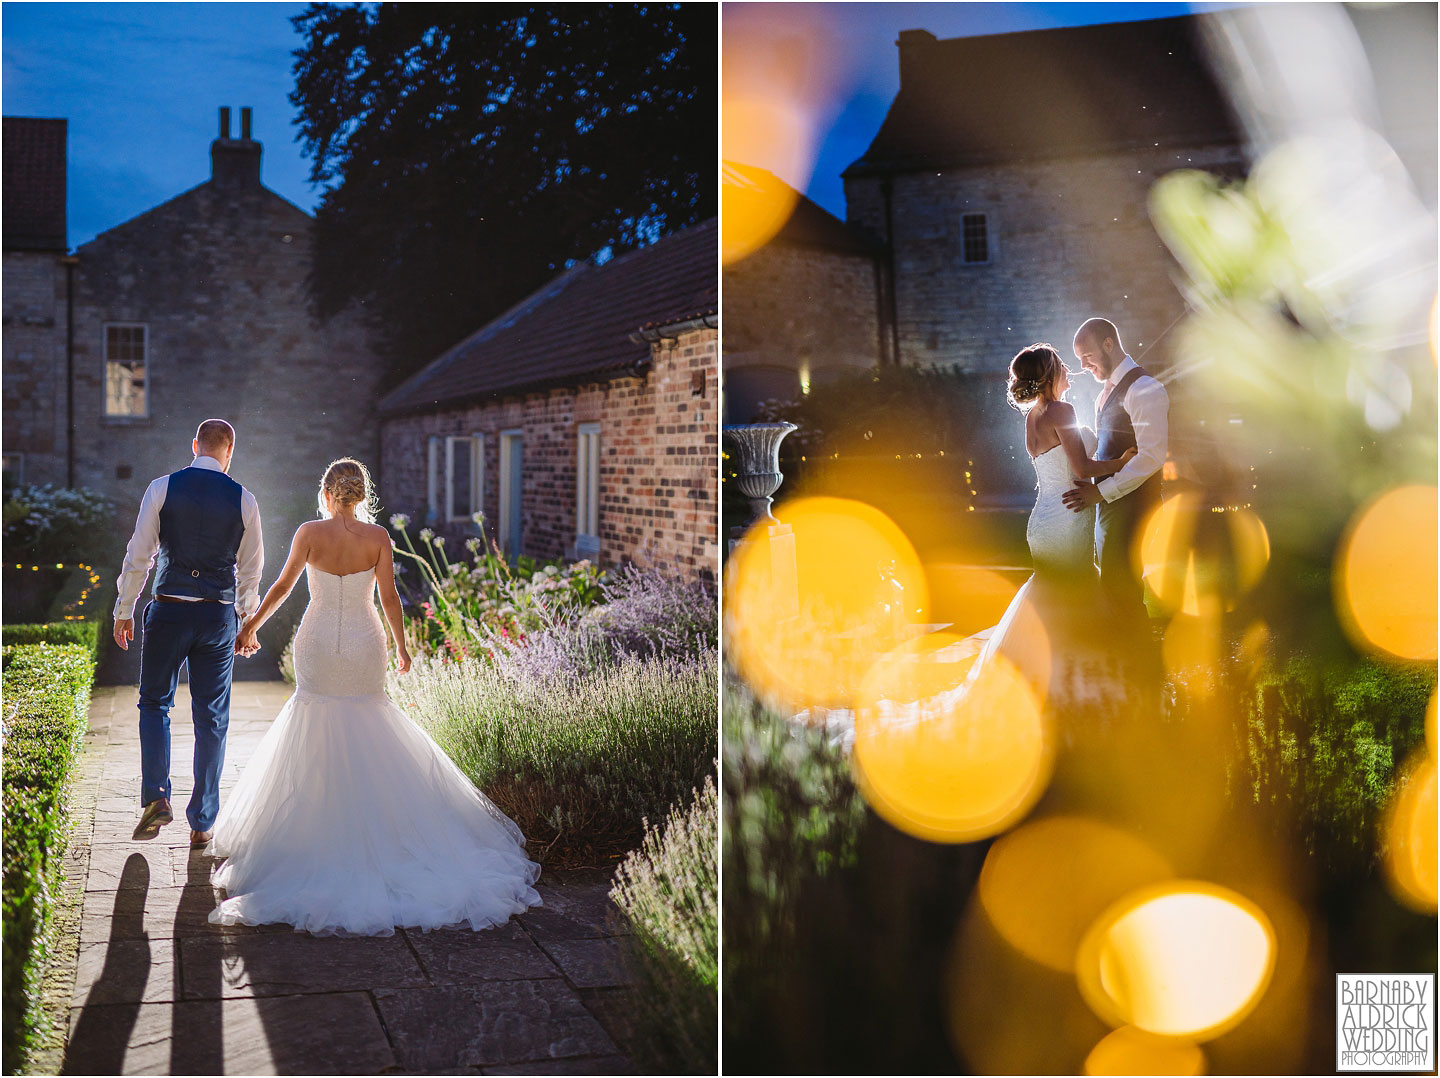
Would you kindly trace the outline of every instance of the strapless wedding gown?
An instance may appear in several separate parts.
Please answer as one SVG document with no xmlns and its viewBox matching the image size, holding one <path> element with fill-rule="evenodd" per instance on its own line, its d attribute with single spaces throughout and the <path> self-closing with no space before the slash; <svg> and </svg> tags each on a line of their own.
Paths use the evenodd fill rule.
<svg viewBox="0 0 1440 1078">
<path fill-rule="evenodd" d="M 1095 508 L 1090 507 L 1078 513 L 1065 506 L 1062 497 L 1077 480 L 1062 446 L 1057 446 L 1031 459 L 1037 476 L 1036 500 L 1027 523 L 1027 539 L 1035 571 L 1017 592 L 998 625 L 971 638 L 981 648 L 967 679 L 973 682 L 982 677 L 997 653 L 1005 657 L 1032 683 L 1042 699 L 1054 699 L 1060 708 L 1097 702 L 1114 688 L 1113 664 L 1106 653 L 1098 572 L 1094 559 Z M 1086 453 L 1093 456 L 1097 438 L 1090 428 L 1080 428 Z"/>
<path fill-rule="evenodd" d="M 315 934 L 391 935 L 395 927 L 496 926 L 541 901 L 533 886 L 541 867 L 527 859 L 520 829 L 488 800 L 423 730 L 386 696 L 386 634 L 375 604 L 375 570 L 340 576 L 307 566 L 311 598 L 293 642 L 296 689 L 272 724 L 217 817 L 210 853 L 227 858 L 212 878 L 227 896 L 209 916 L 211 923 L 288 923 Z"/>
</svg>

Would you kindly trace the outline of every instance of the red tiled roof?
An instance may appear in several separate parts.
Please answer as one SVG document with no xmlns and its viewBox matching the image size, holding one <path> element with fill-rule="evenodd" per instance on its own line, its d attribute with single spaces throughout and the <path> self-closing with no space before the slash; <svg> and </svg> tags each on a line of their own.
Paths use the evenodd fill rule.
<svg viewBox="0 0 1440 1078">
<path fill-rule="evenodd" d="M 3 211 L 0 215 L 4 249 L 67 251 L 66 210 L 66 161 L 67 119 L 4 117 L 0 140 L 0 156 L 3 160 Z"/>
<path fill-rule="evenodd" d="M 384 397 L 379 406 L 382 415 L 426 411 L 546 386 L 593 380 L 630 369 L 650 356 L 649 344 L 631 339 L 641 330 L 667 327 L 718 313 L 718 227 L 714 218 L 598 266 L 586 262 L 570 269 L 464 340 Z"/>
<path fill-rule="evenodd" d="M 899 50 L 901 87 L 867 152 L 844 171 L 847 176 L 885 174 L 954 166 L 1046 158 L 1142 147 L 1236 143 L 1242 131 L 1206 61 L 1202 39 L 1208 15 L 1187 16 L 939 40 L 923 30 L 902 31 Z"/>
</svg>

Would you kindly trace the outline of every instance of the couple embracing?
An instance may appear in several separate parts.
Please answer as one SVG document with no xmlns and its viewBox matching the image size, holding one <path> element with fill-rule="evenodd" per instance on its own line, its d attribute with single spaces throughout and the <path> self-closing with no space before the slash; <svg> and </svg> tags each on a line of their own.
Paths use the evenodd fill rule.
<svg viewBox="0 0 1440 1078">
<path fill-rule="evenodd" d="M 153 597 L 142 615 L 139 726 L 142 759 L 141 814 L 134 838 L 152 839 L 171 821 L 170 720 L 181 664 L 187 664 L 195 735 L 193 788 L 186 812 L 192 847 L 226 859 L 213 878 L 227 895 L 209 915 L 211 923 L 287 923 L 318 934 L 391 935 L 396 926 L 497 925 L 541 901 L 533 887 L 540 868 L 526 858 L 522 833 L 386 695 L 388 621 L 402 674 L 410 668 L 394 577 L 390 536 L 375 520 L 369 471 L 350 457 L 333 462 L 320 480 L 317 517 L 297 528 L 285 565 L 262 601 L 258 592 L 264 558 L 258 505 L 253 495 L 227 475 L 235 449 L 235 430 L 222 419 L 201 422 L 192 443 L 193 463 L 149 484 L 118 582 L 114 638 L 124 650 L 135 636 L 134 608 L 154 565 Z M 250 759 L 225 806 L 220 801 L 234 659 L 258 652 L 257 631 L 288 597 L 304 572 L 311 597 L 294 640 L 296 688 Z"/>
<path fill-rule="evenodd" d="M 1071 704 L 1092 699 L 1111 700 L 1156 685 L 1158 662 L 1134 560 L 1140 530 L 1160 501 L 1161 472 L 1168 450 L 1168 396 L 1164 387 L 1126 354 L 1117 328 L 1105 318 L 1089 318 L 1075 334 L 1072 350 L 1082 366 L 1101 385 L 1094 431 L 1079 424 L 1074 407 L 1064 400 L 1072 375 L 1053 346 L 1039 343 L 1020 351 L 1009 364 L 1008 402 L 1025 416 L 1024 443 L 1037 477 L 1036 500 L 1027 525 L 1027 538 L 1035 570 L 989 636 L 970 676 L 975 677 L 997 651 L 1005 654 L 1040 688 Z M 1099 668 L 1122 672 L 1118 685 L 1114 676 L 1095 676 Z"/>
</svg>

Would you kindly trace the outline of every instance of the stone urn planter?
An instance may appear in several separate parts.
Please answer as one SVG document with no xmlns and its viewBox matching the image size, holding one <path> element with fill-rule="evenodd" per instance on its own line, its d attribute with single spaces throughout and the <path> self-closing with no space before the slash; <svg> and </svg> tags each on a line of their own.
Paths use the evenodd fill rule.
<svg viewBox="0 0 1440 1078">
<path fill-rule="evenodd" d="M 749 501 L 754 515 L 746 527 L 751 529 L 762 522 L 772 526 L 778 523 L 771 510 L 774 495 L 784 478 L 779 467 L 779 449 L 784 437 L 797 428 L 795 424 L 783 421 L 779 422 L 725 426 L 724 434 L 736 448 L 738 455 L 737 484 L 741 492 Z"/>
</svg>

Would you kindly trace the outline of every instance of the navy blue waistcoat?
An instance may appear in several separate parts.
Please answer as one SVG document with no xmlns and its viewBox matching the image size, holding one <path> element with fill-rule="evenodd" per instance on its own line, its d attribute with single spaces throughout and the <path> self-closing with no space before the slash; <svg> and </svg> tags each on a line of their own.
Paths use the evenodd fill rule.
<svg viewBox="0 0 1440 1078">
<path fill-rule="evenodd" d="M 1138 447 L 1133 422 L 1123 403 L 1126 394 L 1133 383 L 1146 374 L 1144 370 L 1137 367 L 1126 374 L 1110 393 L 1096 418 L 1097 436 L 1096 460 L 1113 460 L 1118 458 L 1128 449 Z M 1160 498 L 1161 475 L 1157 472 L 1131 493 L 1143 501 Z"/>
<path fill-rule="evenodd" d="M 153 593 L 235 602 L 236 595 L 236 560 L 244 529 L 241 485 L 219 471 L 191 467 L 170 474 L 167 493 L 159 514 L 159 550 Z"/>
</svg>

